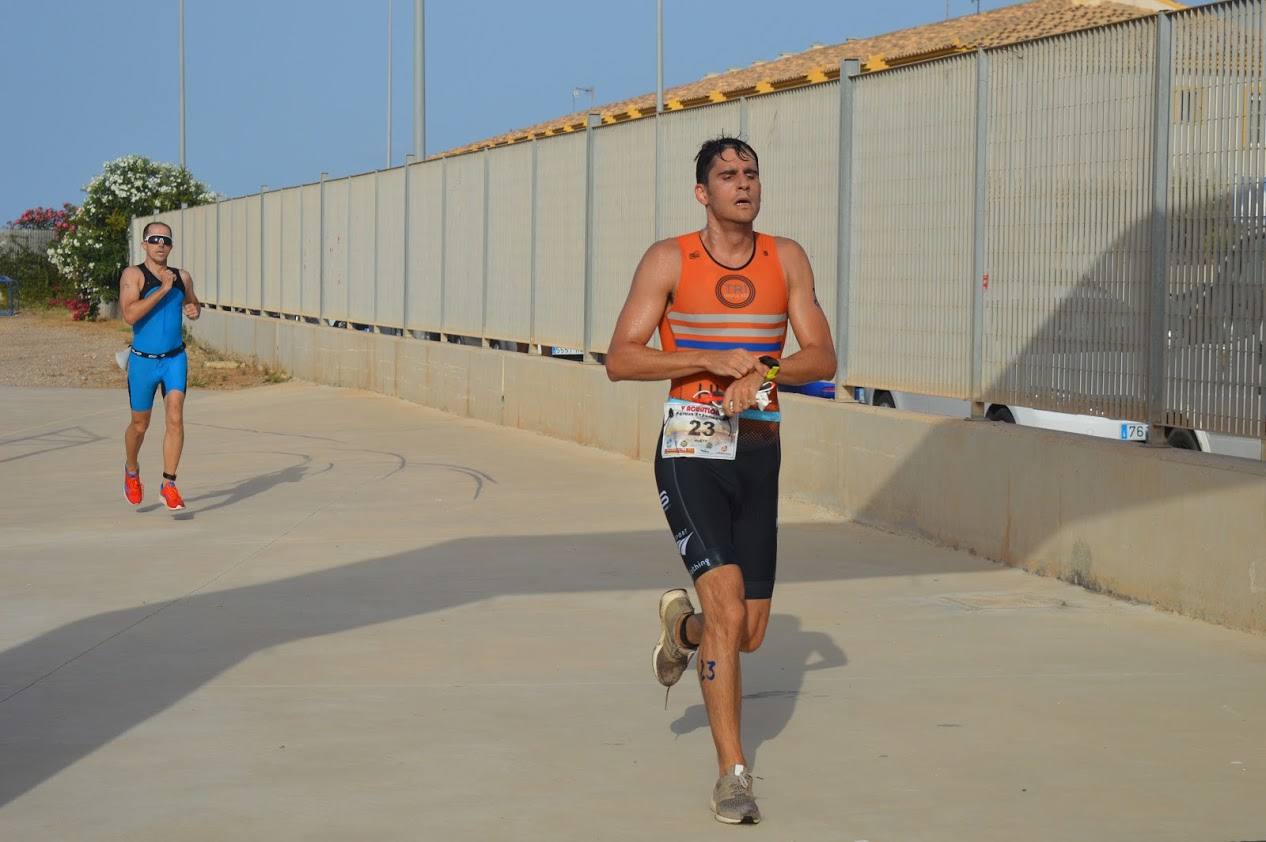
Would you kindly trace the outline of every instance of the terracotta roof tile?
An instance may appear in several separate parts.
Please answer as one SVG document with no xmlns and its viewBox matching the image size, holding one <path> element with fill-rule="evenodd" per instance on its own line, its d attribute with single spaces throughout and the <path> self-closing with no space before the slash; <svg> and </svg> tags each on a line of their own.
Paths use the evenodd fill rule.
<svg viewBox="0 0 1266 842">
<path fill-rule="evenodd" d="M 1159 7 L 1176 8 L 1179 4 L 1165 0 L 1155 2 L 1092 0 L 1034 0 L 1003 8 L 834 45 L 818 47 L 721 74 L 716 74 L 664 91 L 666 109 L 676 109 L 753 95 L 839 78 L 839 65 L 848 58 L 861 61 L 863 72 L 980 48 L 997 47 L 1151 16 Z M 580 111 L 441 153 L 453 155 L 532 138 L 584 129 L 586 111 Z M 655 113 L 655 93 L 595 107 L 607 124 Z"/>
</svg>

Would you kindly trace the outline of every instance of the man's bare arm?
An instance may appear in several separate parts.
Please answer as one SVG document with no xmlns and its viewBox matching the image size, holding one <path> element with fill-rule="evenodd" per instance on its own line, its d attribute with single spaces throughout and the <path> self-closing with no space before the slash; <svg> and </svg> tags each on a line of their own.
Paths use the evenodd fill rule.
<svg viewBox="0 0 1266 842">
<path fill-rule="evenodd" d="M 191 275 L 188 271 L 181 269 L 181 275 L 185 290 L 185 300 L 183 308 L 184 315 L 192 321 L 198 319 L 202 305 L 194 290 L 193 280 Z"/>
<path fill-rule="evenodd" d="M 163 283 L 159 290 L 144 298 L 140 298 L 144 282 L 144 276 L 138 267 L 130 266 L 125 268 L 120 278 L 120 307 L 124 321 L 130 325 L 134 325 L 148 314 L 168 292 L 174 283 L 174 273 L 168 270 L 164 273 L 171 277 L 162 279 Z"/>
<path fill-rule="evenodd" d="M 617 321 L 606 355 L 607 374 L 612 381 L 629 380 L 652 381 L 682 377 L 707 371 L 721 376 L 739 377 L 755 369 L 757 355 L 738 349 L 724 351 L 682 350 L 670 353 L 646 346 L 663 316 L 681 269 L 680 252 L 674 240 L 656 242 L 648 249 L 636 269 L 628 297 Z"/>
</svg>

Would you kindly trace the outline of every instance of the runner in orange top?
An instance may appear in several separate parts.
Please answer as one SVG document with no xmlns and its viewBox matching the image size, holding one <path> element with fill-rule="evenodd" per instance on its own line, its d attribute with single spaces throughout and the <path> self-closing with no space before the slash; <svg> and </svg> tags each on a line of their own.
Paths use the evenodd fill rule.
<svg viewBox="0 0 1266 842">
<path fill-rule="evenodd" d="M 655 467 L 659 498 L 681 557 L 694 582 L 701 610 L 696 612 L 685 589 L 670 590 L 659 599 L 660 635 L 652 656 L 656 678 L 667 687 L 677 682 L 697 650 L 697 669 L 721 770 L 711 798 L 715 817 L 726 823 L 757 823 L 760 819 L 740 735 L 741 674 L 739 652 L 753 653 L 762 642 L 768 622 L 775 575 L 780 415 L 775 384 L 800 384 L 834 376 L 835 353 L 827 320 L 816 299 L 812 271 L 804 250 L 793 240 L 756 233 L 752 225 L 761 204 L 758 154 L 743 140 L 724 137 L 705 142 L 697 154 L 695 196 L 707 213 L 703 230 L 653 244 L 641 259 L 608 349 L 606 368 L 611 380 L 671 380 Z M 782 358 L 788 323 L 801 350 Z M 658 325 L 663 351 L 647 347 Z"/>
</svg>

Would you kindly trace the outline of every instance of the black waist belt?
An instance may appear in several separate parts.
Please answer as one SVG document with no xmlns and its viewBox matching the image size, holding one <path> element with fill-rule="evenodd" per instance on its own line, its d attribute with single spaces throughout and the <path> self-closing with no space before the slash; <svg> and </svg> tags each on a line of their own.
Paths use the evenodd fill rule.
<svg viewBox="0 0 1266 842">
<path fill-rule="evenodd" d="M 152 353 L 143 352 L 133 347 L 130 348 L 131 353 L 136 356 L 148 359 L 163 359 L 173 357 L 185 351 L 186 346 L 183 342 L 179 347 L 165 352 L 156 354 Z"/>
</svg>

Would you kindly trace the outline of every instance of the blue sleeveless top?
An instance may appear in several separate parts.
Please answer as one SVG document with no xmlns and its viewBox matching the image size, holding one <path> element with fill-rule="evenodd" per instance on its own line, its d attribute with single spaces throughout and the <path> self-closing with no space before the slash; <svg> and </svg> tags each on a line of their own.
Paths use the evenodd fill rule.
<svg viewBox="0 0 1266 842">
<path fill-rule="evenodd" d="M 178 274 L 172 287 L 157 305 L 145 316 L 133 325 L 133 348 L 143 353 L 162 354 L 178 348 L 182 345 L 182 309 L 185 296 L 185 289 L 179 268 L 167 267 Z M 141 300 L 157 292 L 163 283 L 143 263 L 138 266 L 145 277 L 141 293 Z"/>
</svg>

